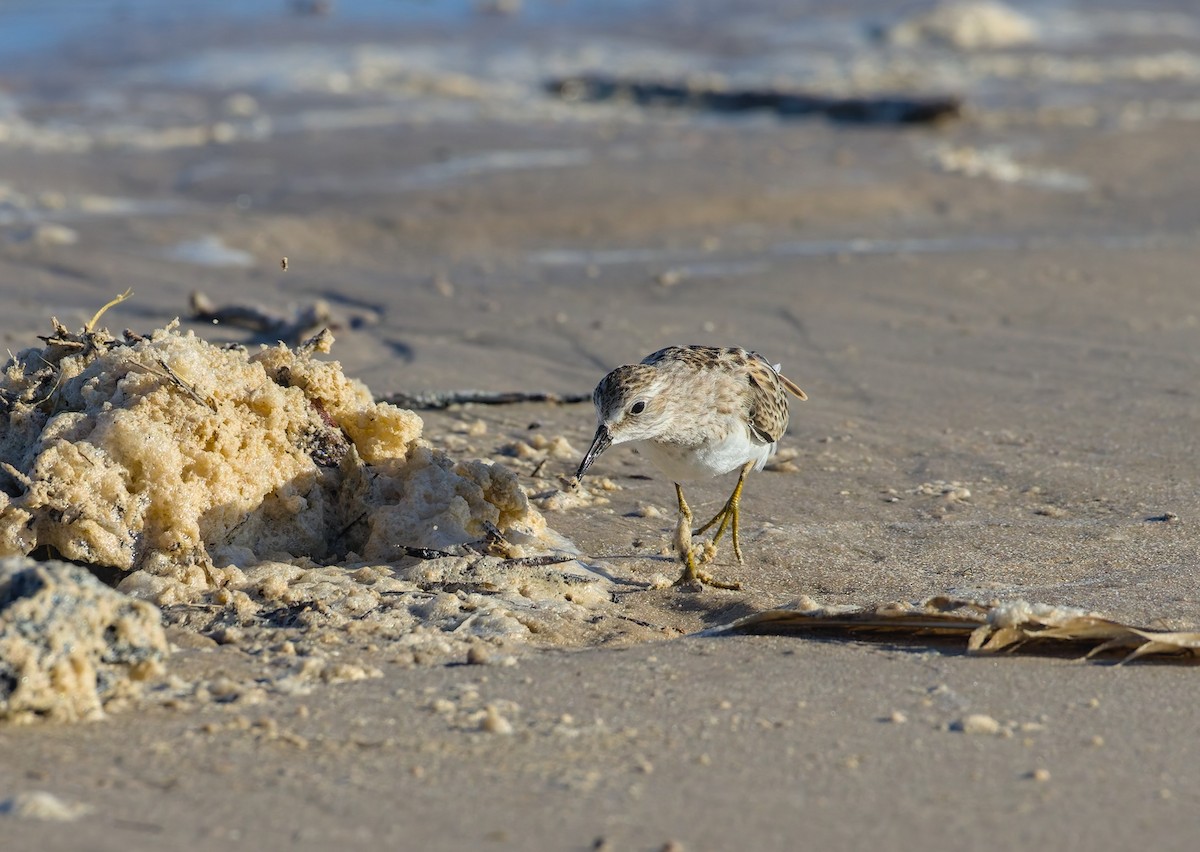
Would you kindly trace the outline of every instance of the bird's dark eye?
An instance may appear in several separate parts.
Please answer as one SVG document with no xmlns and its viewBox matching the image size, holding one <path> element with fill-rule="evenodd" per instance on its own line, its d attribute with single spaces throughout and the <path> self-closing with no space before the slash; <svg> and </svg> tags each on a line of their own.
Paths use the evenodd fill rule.
<svg viewBox="0 0 1200 852">
<path fill-rule="evenodd" d="M 646 407 L 646 403 L 642 400 L 638 400 L 629 409 L 630 414 L 636 415 L 642 413 Z"/>
</svg>

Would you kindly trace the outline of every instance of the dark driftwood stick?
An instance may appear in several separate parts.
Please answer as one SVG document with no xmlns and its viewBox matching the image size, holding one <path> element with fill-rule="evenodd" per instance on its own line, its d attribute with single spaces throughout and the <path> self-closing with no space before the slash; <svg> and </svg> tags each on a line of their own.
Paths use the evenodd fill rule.
<svg viewBox="0 0 1200 852">
<path fill-rule="evenodd" d="M 720 89 L 696 84 L 640 80 L 627 80 L 601 75 L 584 75 L 576 77 L 551 79 L 545 85 L 546 91 L 565 100 L 587 102 L 622 100 L 646 107 L 677 108 L 726 113 L 765 111 L 788 117 L 822 116 L 836 122 L 860 124 L 926 124 L 961 117 L 963 106 L 961 99 L 953 96 L 860 96 L 838 97 L 776 89 Z"/>
<path fill-rule="evenodd" d="M 409 393 L 398 392 L 380 397 L 375 401 L 393 404 L 405 408 L 419 410 L 442 410 L 454 405 L 468 404 L 491 405 L 503 405 L 530 402 L 547 402 L 557 404 L 573 404 L 590 401 L 592 397 L 591 393 L 581 394 L 558 394 L 547 392 L 496 392 L 472 390 L 460 391 L 436 391 Z"/>
</svg>

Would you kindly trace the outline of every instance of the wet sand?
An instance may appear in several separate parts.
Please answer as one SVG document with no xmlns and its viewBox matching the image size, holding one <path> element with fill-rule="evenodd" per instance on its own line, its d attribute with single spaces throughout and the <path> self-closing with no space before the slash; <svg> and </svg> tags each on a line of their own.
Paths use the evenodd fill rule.
<svg viewBox="0 0 1200 852">
<path fill-rule="evenodd" d="M 74 824 L 5 819 L 12 848 L 155 848 L 387 846 L 426 848 L 784 849 L 802 845 L 951 849 L 1052 842 L 1067 848 L 1192 848 L 1200 763 L 1187 729 L 1197 690 L 1193 667 L 1014 656 L 978 658 L 944 647 L 772 637 L 686 638 L 686 634 L 807 595 L 827 603 L 870 603 L 935 595 L 1032 600 L 1094 609 L 1139 624 L 1175 629 L 1200 625 L 1196 588 L 1196 269 L 1199 124 L 1187 119 L 1188 62 L 1175 59 L 1176 77 L 1137 77 L 1055 90 L 1033 106 L 1003 99 L 941 128 L 851 127 L 807 120 L 729 119 L 549 102 L 506 90 L 492 67 L 464 81 L 441 65 L 352 77 L 350 93 L 240 81 L 205 86 L 154 56 L 97 73 L 97 81 L 23 112 L 37 142 L 0 147 L 10 198 L 0 261 L 6 299 L 0 339 L 11 350 L 33 345 L 52 314 L 75 327 L 126 286 L 138 294 L 107 316 L 111 328 L 152 328 L 186 312 L 189 292 L 281 310 L 324 298 L 343 319 L 332 355 L 379 394 L 456 388 L 586 392 L 605 371 L 670 343 L 745 344 L 782 363 L 811 398 L 794 406 L 786 466 L 750 477 L 743 504 L 744 567 L 724 556 L 713 571 L 744 583 L 743 593 L 648 588 L 655 574 L 672 575 L 673 489 L 632 452 L 610 451 L 593 470 L 614 484 L 604 504 L 545 511 L 548 522 L 611 578 L 624 632 L 572 626 L 477 659 L 418 659 L 348 633 L 330 647 L 381 677 L 315 686 L 305 695 L 143 706 L 94 724 L 0 728 L 0 798 L 38 789 L 94 809 Z M 521 405 L 424 412 L 426 438 L 458 458 L 498 457 L 527 481 L 541 458 L 512 456 L 514 441 L 561 437 L 582 452 L 595 425 L 590 406 Z M 193 683 L 265 679 L 271 660 L 176 626 L 170 674 Z M 672 39 L 637 21 L 602 43 L 617 55 L 663 58 Z M 1129 56 L 1197 48 L 1179 28 L 1117 42 Z M 223 121 L 235 129 L 225 142 L 164 144 L 163 125 L 212 128 Z M 689 488 L 699 515 L 719 507 L 732 481 Z M 1106 42 L 1099 36 L 1084 49 L 1051 44 L 1040 53 L 1093 60 Z M 191 264 L 170 249 L 212 236 L 198 256 L 218 265 Z M 56 113 L 75 117 L 91 147 L 64 137 Z M 184 323 L 212 340 L 249 339 L 239 331 Z M 956 729 L 972 713 L 996 721 L 988 734 Z M 551 457 L 541 475 L 569 475 L 576 462 Z M 144 110 L 132 143 L 112 127 Z M 260 139 L 242 124 L 266 113 L 274 124 Z M 627 49 L 638 31 L 657 51 Z M 710 35 L 714 55 L 738 54 Z"/>
</svg>

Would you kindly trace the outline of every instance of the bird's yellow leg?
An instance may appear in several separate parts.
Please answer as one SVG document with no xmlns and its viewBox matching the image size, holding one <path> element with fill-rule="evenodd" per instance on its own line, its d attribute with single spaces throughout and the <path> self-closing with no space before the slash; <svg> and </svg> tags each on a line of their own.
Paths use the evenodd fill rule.
<svg viewBox="0 0 1200 852">
<path fill-rule="evenodd" d="M 739 565 L 744 564 L 744 560 L 740 546 L 739 535 L 740 503 L 740 494 L 734 503 L 732 509 L 732 516 L 731 539 L 734 552 Z"/>
<path fill-rule="evenodd" d="M 680 553 L 685 562 L 692 561 L 691 531 L 692 513 L 684 497 L 682 487 L 677 483 L 675 484 L 679 514 L 679 521 L 676 532 L 676 548 Z"/>
<path fill-rule="evenodd" d="M 685 569 L 674 585 L 683 585 L 698 581 L 699 583 L 723 589 L 740 590 L 740 583 L 719 581 L 700 569 L 697 563 L 691 540 L 692 536 L 691 526 L 692 522 L 692 515 L 684 497 L 681 485 L 675 483 L 680 516 L 676 532 L 676 546 L 680 553 L 680 557 Z M 736 507 L 734 513 L 736 519 Z"/>
<path fill-rule="evenodd" d="M 701 535 L 704 533 L 719 521 L 724 519 L 728 504 L 720 509 L 711 519 L 695 530 L 693 531 L 693 535 Z"/>
<path fill-rule="evenodd" d="M 719 522 L 717 529 L 713 536 L 712 541 L 714 545 L 721 539 L 727 527 L 731 527 L 731 534 L 735 555 L 740 565 L 743 561 L 739 538 L 739 520 L 740 498 L 744 485 L 745 478 L 754 463 L 749 462 L 742 467 L 736 486 L 723 508 L 711 519 L 694 532 L 694 535 L 700 535 Z"/>
<path fill-rule="evenodd" d="M 676 530 L 675 545 L 681 560 L 684 564 L 684 571 L 676 584 L 682 584 L 698 578 L 700 572 L 693 552 L 691 527 L 693 515 L 685 499 L 681 485 L 676 482 L 675 486 L 679 513 L 679 519 Z"/>
</svg>

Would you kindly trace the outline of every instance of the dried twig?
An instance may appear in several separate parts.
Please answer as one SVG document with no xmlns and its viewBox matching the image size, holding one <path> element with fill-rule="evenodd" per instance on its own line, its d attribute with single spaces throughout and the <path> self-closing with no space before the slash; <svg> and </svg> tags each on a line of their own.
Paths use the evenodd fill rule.
<svg viewBox="0 0 1200 852">
<path fill-rule="evenodd" d="M 84 349 L 87 344 L 77 335 L 72 332 L 56 317 L 51 317 L 53 332 L 50 336 L 37 335 L 37 337 L 49 346 L 58 346 L 69 349 L 80 350 Z M 93 321 L 101 314 L 97 313 L 93 318 Z"/>
<path fill-rule="evenodd" d="M 501 566 L 506 568 L 517 567 L 540 567 L 565 563 L 573 560 L 577 557 L 566 554 L 545 554 L 532 556 L 510 558 L 502 561 Z"/>
<path fill-rule="evenodd" d="M 34 482 L 31 478 L 8 462 L 0 462 L 0 470 L 6 474 L 16 482 L 26 491 L 30 491 L 34 487 Z"/>
<path fill-rule="evenodd" d="M 96 324 L 102 316 L 109 308 L 113 307 L 130 298 L 133 294 L 133 290 L 127 288 L 124 292 L 120 294 L 100 308 L 91 318 L 84 328 L 85 334 L 92 334 L 95 330 Z"/>
<path fill-rule="evenodd" d="M 335 540 L 340 540 L 345 537 L 348 532 L 355 526 L 364 521 L 368 517 L 369 511 L 364 511 L 353 520 L 348 523 L 340 529 L 335 537 Z"/>
<path fill-rule="evenodd" d="M 197 402 L 208 407 L 215 412 L 217 409 L 214 403 L 210 400 L 201 396 L 195 388 L 181 378 L 168 364 L 160 354 L 155 359 L 158 364 L 166 373 L 168 377 L 172 381 L 186 393 Z"/>
</svg>

